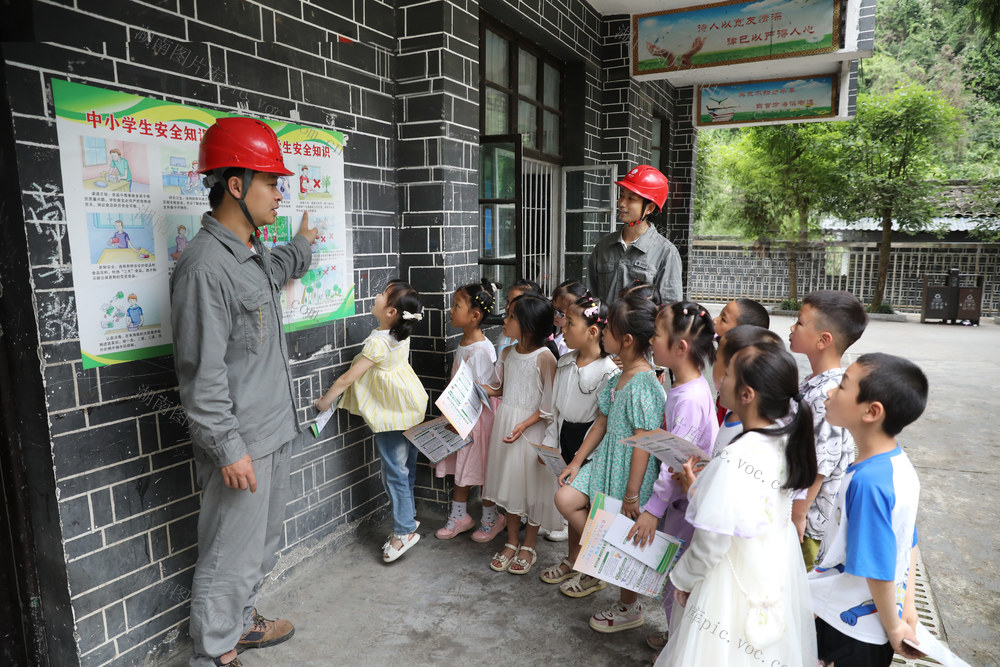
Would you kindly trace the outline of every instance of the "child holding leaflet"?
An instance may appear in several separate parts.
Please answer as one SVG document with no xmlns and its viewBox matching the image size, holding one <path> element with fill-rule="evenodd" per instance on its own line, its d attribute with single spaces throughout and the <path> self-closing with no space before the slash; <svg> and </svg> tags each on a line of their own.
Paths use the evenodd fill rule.
<svg viewBox="0 0 1000 667">
<path fill-rule="evenodd" d="M 525 293 L 509 303 L 503 327 L 504 334 L 517 342 L 503 351 L 500 365 L 500 388 L 485 387 L 491 396 L 504 396 L 497 410 L 490 439 L 489 460 L 483 498 L 505 508 L 508 540 L 503 549 L 494 555 L 489 567 L 496 571 L 522 575 L 528 573 L 537 559 L 535 546 L 539 529 L 561 530 L 561 519 L 552 501 L 556 488 L 556 479 L 540 459 L 531 443 L 542 443 L 545 431 L 545 414 L 551 414 L 552 385 L 556 366 L 555 347 L 549 339 L 553 318 L 553 307 L 543 295 Z M 520 515 L 527 518 L 525 541 L 519 543 Z"/>
<path fill-rule="evenodd" d="M 410 334 L 413 323 L 423 320 L 418 291 L 399 279 L 390 281 L 383 292 L 375 297 L 372 313 L 380 324 L 366 339 L 361 353 L 355 357 L 349 370 L 338 378 L 329 389 L 316 403 L 316 409 L 324 413 L 343 394 L 340 407 L 363 418 L 373 433 L 376 446 L 382 459 L 382 479 L 385 490 L 391 501 L 393 516 L 393 530 L 382 548 L 382 560 L 387 563 L 395 561 L 419 541 L 413 491 L 416 477 L 417 449 L 403 436 L 403 431 L 423 422 L 429 397 L 409 363 Z"/>
<path fill-rule="evenodd" d="M 655 665 L 710 665 L 714 666 L 813 665 L 817 663 L 815 633 L 807 583 L 790 511 L 794 491 L 811 483 L 816 470 L 810 409 L 798 392 L 798 374 L 794 358 L 780 345 L 762 343 L 741 350 L 732 357 L 721 387 L 722 404 L 736 413 L 746 430 L 705 467 L 690 489 L 687 519 L 696 528 L 692 540 L 669 576 L 676 590 L 668 643 Z M 791 400 L 800 405 L 788 424 L 777 428 L 775 422 L 789 414 Z"/>
<path fill-rule="evenodd" d="M 719 429 L 715 414 L 711 388 L 701 373 L 706 365 L 714 360 L 715 355 L 713 323 L 707 311 L 697 303 L 679 302 L 659 309 L 656 321 L 656 332 L 651 342 L 655 364 L 670 369 L 673 381 L 666 398 L 664 429 L 698 446 L 709 459 Z M 686 490 L 673 479 L 674 471 L 666 464 L 659 465 L 659 476 L 653 487 L 653 492 L 627 537 L 643 545 L 651 543 L 658 526 L 666 533 L 688 543 L 695 528 L 684 519 L 688 503 Z M 663 603 L 668 620 L 673 602 L 672 587 L 668 581 L 663 593 Z M 656 650 L 662 649 L 666 642 L 666 633 L 647 637 L 647 644 Z"/>
<path fill-rule="evenodd" d="M 914 597 L 916 518 L 919 496 L 919 482 L 915 470 L 897 442 L 897 434 L 921 415 L 927 402 L 928 384 L 925 374 L 910 361 L 888 354 L 865 354 L 846 370 L 838 386 L 830 390 L 825 413 L 828 422 L 848 430 L 859 448 L 856 461 L 848 467 L 836 500 L 836 506 L 824 536 L 816 569 L 809 577 L 820 658 L 829 665 L 891 665 L 894 652 L 911 659 L 922 654 L 903 643 L 903 639 L 914 640 L 917 617 Z"/>
<path fill-rule="evenodd" d="M 782 340 L 776 333 L 758 326 L 748 325 L 740 325 L 729 330 L 719 341 L 713 371 L 713 381 L 716 387 L 720 387 L 727 370 L 730 359 L 743 348 L 762 343 L 771 343 L 781 346 Z M 713 446 L 712 458 L 717 457 L 743 430 L 743 425 L 734 411 L 726 409 L 726 413 Z M 701 459 L 693 456 L 683 465 L 683 470 L 674 472 L 672 479 L 679 483 L 687 494 L 700 468 L 699 462 L 707 463 L 708 459 Z"/>
<path fill-rule="evenodd" d="M 481 329 L 484 319 L 493 312 L 497 286 L 483 279 L 481 283 L 473 283 L 460 287 L 453 296 L 449 315 L 452 326 L 460 328 L 463 334 L 456 351 L 451 374 L 452 379 L 462 364 L 468 365 L 476 382 L 487 385 L 493 378 L 496 359 L 494 347 L 486 338 Z M 495 416 L 491 410 L 484 409 L 470 434 L 473 442 L 439 462 L 435 467 L 436 476 L 442 478 L 449 474 L 454 476 L 451 512 L 445 525 L 436 531 L 437 539 L 450 539 L 473 528 L 476 524 L 467 511 L 469 488 L 476 485 L 481 486 L 485 483 L 490 434 Z M 504 517 L 499 516 L 495 504 L 483 499 L 483 514 L 481 527 L 473 534 L 472 539 L 478 542 L 491 541 L 504 527 Z"/>
<path fill-rule="evenodd" d="M 607 382 L 598 399 L 599 414 L 576 454 L 559 477 L 561 487 L 556 495 L 556 504 L 577 535 L 582 534 L 588 517 L 591 501 L 598 492 L 622 500 L 622 513 L 632 519 L 638 518 L 640 507 L 649 499 L 658 470 L 657 461 L 646 452 L 620 443 L 623 438 L 645 434 L 661 426 L 665 393 L 646 357 L 655 328 L 656 306 L 646 298 L 633 294 L 620 299 L 612 306 L 603 336 L 604 350 L 619 356 L 624 370 Z M 645 621 L 637 593 L 621 588 L 620 603 L 598 612 L 589 619 L 590 627 L 598 632 L 612 633 L 642 626 Z M 571 597 L 580 598 L 605 588 L 606 582 L 586 575 L 578 574 L 560 585 L 560 591 Z M 574 563 L 580 552 L 579 540 L 569 540 L 570 559 Z M 593 451 L 593 459 L 586 465 L 582 465 Z"/>
<path fill-rule="evenodd" d="M 572 461 L 591 426 L 599 415 L 598 395 L 610 378 L 617 373 L 617 367 L 604 350 L 600 340 L 607 321 L 607 312 L 603 304 L 588 295 L 579 299 L 566 310 L 565 338 L 572 351 L 558 360 L 553 388 L 552 413 L 543 444 L 560 450 L 564 461 Z M 571 560 L 565 558 L 541 573 L 541 580 L 550 584 L 560 583 L 576 574 Z M 579 544 L 580 534 L 570 528 L 568 538 L 571 544 Z"/>
<path fill-rule="evenodd" d="M 854 442 L 846 429 L 831 425 L 825 419 L 825 402 L 828 392 L 839 384 L 844 372 L 842 368 L 842 355 L 863 333 L 867 324 L 867 315 L 859 299 L 847 291 L 823 290 L 807 294 L 789 336 L 789 346 L 792 352 L 804 354 L 808 358 L 812 372 L 800 385 L 799 389 L 812 409 L 818 473 L 805 498 L 794 500 L 793 519 L 799 531 L 803 557 L 808 572 L 813 568 L 826 525 L 832 513 L 836 495 L 848 466 L 854 461 Z"/>
</svg>

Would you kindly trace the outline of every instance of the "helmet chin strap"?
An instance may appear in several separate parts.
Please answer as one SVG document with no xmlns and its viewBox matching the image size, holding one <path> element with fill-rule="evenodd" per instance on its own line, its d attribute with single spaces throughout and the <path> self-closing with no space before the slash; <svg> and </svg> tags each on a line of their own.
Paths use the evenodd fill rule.
<svg viewBox="0 0 1000 667">
<path fill-rule="evenodd" d="M 254 236 L 259 238 L 261 234 L 259 227 L 256 223 L 251 215 L 245 202 L 245 198 L 251 184 L 254 173 L 252 169 L 244 169 L 244 173 L 242 181 L 242 193 L 240 198 L 234 198 L 238 204 L 244 215 L 251 225 L 254 231 Z M 229 191 L 227 186 L 227 193 Z"/>
<path fill-rule="evenodd" d="M 239 206 L 244 215 L 251 225 L 254 230 L 254 235 L 259 238 L 261 234 L 259 227 L 254 220 L 249 211 L 244 200 L 252 181 L 254 171 L 250 169 L 244 169 L 244 173 L 242 179 L 242 192 L 241 197 L 237 198 L 230 191 L 227 183 L 224 182 L 221 175 L 221 169 L 218 169 L 203 178 L 203 185 L 207 188 L 211 189 L 215 184 L 220 183 L 224 185 L 226 193 L 233 197 Z"/>
</svg>

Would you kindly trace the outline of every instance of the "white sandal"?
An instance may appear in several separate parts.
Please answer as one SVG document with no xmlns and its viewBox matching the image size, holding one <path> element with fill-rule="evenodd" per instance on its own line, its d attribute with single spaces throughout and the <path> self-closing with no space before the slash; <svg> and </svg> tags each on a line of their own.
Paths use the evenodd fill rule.
<svg viewBox="0 0 1000 667">
<path fill-rule="evenodd" d="M 497 572 L 503 572 L 507 571 L 516 558 L 517 552 L 520 546 L 505 542 L 504 549 L 494 555 L 490 563 L 490 568 Z M 514 553 L 509 557 L 505 556 L 502 552 L 507 549 L 511 549 Z M 493 561 L 499 562 L 499 566 L 494 565 Z"/>
<path fill-rule="evenodd" d="M 400 535 L 394 534 L 390 534 L 382 548 L 382 554 L 383 562 L 390 563 L 398 559 L 407 551 L 419 541 L 420 535 L 416 532 L 419 527 L 419 520 L 412 533 Z M 393 546 L 393 540 L 399 540 L 403 545 L 398 549 Z"/>
<path fill-rule="evenodd" d="M 567 558 L 563 558 L 561 562 L 548 568 L 541 573 L 540 579 L 547 584 L 557 584 L 562 582 L 575 576 L 577 572 L 574 568 L 574 563 Z M 563 570 L 564 564 L 567 569 Z"/>
<path fill-rule="evenodd" d="M 536 550 L 534 548 L 521 545 L 518 549 L 516 556 L 508 567 L 508 573 L 516 575 L 524 575 L 529 573 L 538 558 Z M 529 561 L 520 557 L 519 554 L 522 551 L 530 552 L 531 556 L 531 560 Z M 513 569 L 516 564 L 519 569 Z"/>
</svg>

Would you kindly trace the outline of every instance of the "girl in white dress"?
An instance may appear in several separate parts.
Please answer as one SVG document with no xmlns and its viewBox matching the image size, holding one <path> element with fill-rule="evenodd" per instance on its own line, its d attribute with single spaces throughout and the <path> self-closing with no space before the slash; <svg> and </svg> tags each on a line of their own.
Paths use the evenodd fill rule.
<svg viewBox="0 0 1000 667">
<path fill-rule="evenodd" d="M 601 342 L 603 331 L 607 323 L 607 309 L 599 301 L 589 296 L 583 296 L 566 308 L 563 330 L 566 342 L 573 351 L 559 358 L 554 381 L 551 420 L 546 431 L 544 445 L 560 450 L 566 466 L 574 458 L 591 426 L 599 415 L 598 398 L 607 381 L 618 372 L 618 368 L 605 351 Z M 571 559 L 564 557 L 561 562 L 546 569 L 539 577 L 548 584 L 560 583 L 576 575 Z M 573 529 L 568 530 L 570 545 L 578 544 L 581 536 Z"/>
<path fill-rule="evenodd" d="M 489 395 L 504 397 L 496 413 L 490 440 L 489 461 L 483 498 L 505 508 L 508 540 L 503 550 L 494 555 L 489 567 L 496 571 L 522 575 L 529 571 L 537 559 L 535 545 L 539 529 L 559 530 L 562 522 L 553 500 L 557 485 L 555 477 L 541 461 L 531 443 L 541 444 L 546 428 L 545 414 L 551 414 L 552 385 L 556 364 L 556 353 L 550 337 L 554 311 L 550 302 L 541 295 L 526 293 L 510 302 L 502 332 L 517 343 L 503 350 L 499 366 L 500 384 L 498 389 L 487 387 Z M 528 519 L 524 542 L 519 542 L 520 516 Z"/>
<path fill-rule="evenodd" d="M 805 488 L 815 479 L 816 469 L 811 412 L 798 392 L 798 371 L 794 360 L 781 344 L 761 343 L 740 350 L 731 358 L 720 389 L 722 405 L 736 413 L 745 430 L 707 466 L 690 488 L 687 519 L 696 529 L 690 544 L 669 576 L 676 589 L 668 643 L 655 665 L 711 665 L 716 666 L 817 665 L 815 627 L 797 533 L 790 516 L 795 489 Z M 774 423 L 789 413 L 791 399 L 799 404 L 792 421 L 779 429 Z"/>
<path fill-rule="evenodd" d="M 463 364 L 469 367 L 475 380 L 483 385 L 494 381 L 496 356 L 494 347 L 481 330 L 484 319 L 493 312 L 497 286 L 484 279 L 479 283 L 464 285 L 454 293 L 449 314 L 451 325 L 462 330 L 462 337 L 456 350 L 451 372 L 452 379 Z M 485 482 L 489 441 L 494 419 L 493 410 L 484 409 L 470 434 L 473 442 L 435 464 L 436 477 L 454 476 L 451 511 L 446 524 L 435 532 L 438 539 L 451 539 L 475 527 L 475 520 L 466 512 L 470 486 L 482 486 Z M 502 516 L 498 522 L 497 505 L 484 499 L 482 525 L 472 538 L 481 542 L 490 541 L 504 526 Z"/>
</svg>

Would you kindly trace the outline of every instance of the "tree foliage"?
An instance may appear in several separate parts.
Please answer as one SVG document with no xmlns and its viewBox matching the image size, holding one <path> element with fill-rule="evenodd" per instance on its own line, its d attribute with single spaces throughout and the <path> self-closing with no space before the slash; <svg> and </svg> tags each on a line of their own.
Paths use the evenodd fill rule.
<svg viewBox="0 0 1000 667">
<path fill-rule="evenodd" d="M 716 143 L 708 163 L 709 178 L 717 182 L 723 176 L 727 187 L 721 188 L 717 186 L 709 203 L 717 222 L 724 227 L 738 229 L 742 236 L 769 243 L 773 239 L 790 239 L 789 297 L 797 298 L 797 256 L 811 234 L 818 230 L 818 214 L 827 209 L 832 197 L 830 189 L 834 181 L 835 162 L 830 130 L 824 122 L 753 127 L 738 133 L 736 141 Z"/>
<path fill-rule="evenodd" d="M 903 230 L 915 230 L 927 225 L 934 214 L 937 189 L 930 179 L 941 172 L 933 157 L 957 134 L 959 112 L 940 94 L 917 84 L 909 84 L 888 95 L 862 94 L 858 96 L 857 117 L 854 122 L 840 124 L 842 130 L 835 193 L 835 209 L 846 219 L 873 217 L 879 220 L 882 227 L 878 280 L 870 307 L 877 308 L 882 302 L 888 266 L 893 221 Z"/>
</svg>

